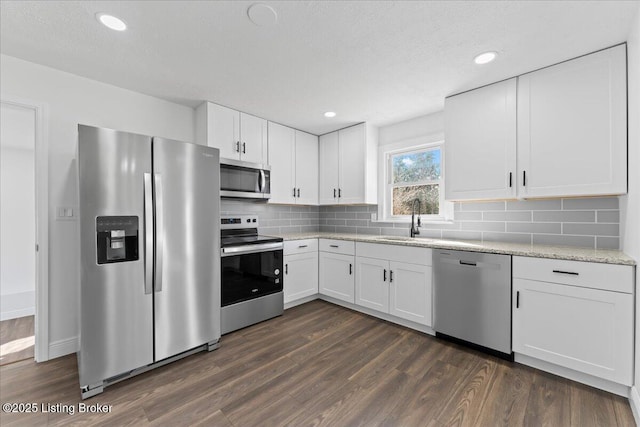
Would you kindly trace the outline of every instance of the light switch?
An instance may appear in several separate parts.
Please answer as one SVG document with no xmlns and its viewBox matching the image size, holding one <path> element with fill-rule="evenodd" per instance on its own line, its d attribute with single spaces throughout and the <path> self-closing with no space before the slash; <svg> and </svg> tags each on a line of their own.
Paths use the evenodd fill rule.
<svg viewBox="0 0 640 427">
<path fill-rule="evenodd" d="M 74 207 L 66 207 L 62 206 L 64 207 L 57 207 L 56 210 L 56 219 L 60 221 L 71 221 L 76 219 L 74 210 L 75 211 Z"/>
</svg>

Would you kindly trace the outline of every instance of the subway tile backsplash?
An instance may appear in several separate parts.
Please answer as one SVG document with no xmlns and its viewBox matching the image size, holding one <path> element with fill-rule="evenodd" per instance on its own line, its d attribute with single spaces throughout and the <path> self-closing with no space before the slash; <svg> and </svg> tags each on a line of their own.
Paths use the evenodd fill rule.
<svg viewBox="0 0 640 427">
<path fill-rule="evenodd" d="M 315 232 L 319 230 L 319 206 L 305 206 L 275 205 L 266 203 L 262 201 L 258 202 L 252 202 L 237 200 L 232 200 L 224 199 L 221 203 L 221 214 L 225 215 L 230 214 L 254 214 L 258 215 L 259 221 L 259 232 L 266 235 L 284 233 L 309 232 Z"/>
<path fill-rule="evenodd" d="M 419 237 L 493 241 L 587 247 L 606 249 L 619 249 L 620 244 L 619 205 L 618 197 L 600 197 L 596 198 L 483 202 L 463 202 L 454 204 L 454 220 L 449 223 L 422 224 Z M 303 206 L 273 205 L 262 202 L 248 202 L 223 199 L 221 213 L 256 213 L 259 217 L 261 234 L 323 231 L 374 235 L 388 235 L 409 236 L 409 224 L 377 221 L 371 221 L 371 213 L 377 213 L 377 205 L 357 206 Z"/>
</svg>

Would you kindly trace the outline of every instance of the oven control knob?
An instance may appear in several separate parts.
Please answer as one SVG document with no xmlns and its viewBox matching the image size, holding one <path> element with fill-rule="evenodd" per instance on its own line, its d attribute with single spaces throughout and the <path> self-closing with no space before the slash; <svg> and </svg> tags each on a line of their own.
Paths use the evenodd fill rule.
<svg viewBox="0 0 640 427">
<path fill-rule="evenodd" d="M 276 276 L 280 274 L 280 270 L 279 269 L 276 269 L 275 268 L 274 273 Z"/>
</svg>

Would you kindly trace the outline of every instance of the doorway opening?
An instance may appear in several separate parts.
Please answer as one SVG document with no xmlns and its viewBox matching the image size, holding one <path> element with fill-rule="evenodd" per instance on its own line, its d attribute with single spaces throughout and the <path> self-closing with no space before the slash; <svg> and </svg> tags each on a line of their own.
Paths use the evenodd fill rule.
<svg viewBox="0 0 640 427">
<path fill-rule="evenodd" d="M 46 176 L 46 167 L 39 169 L 46 162 L 42 123 L 43 107 L 22 101 L 5 99 L 3 95 L 0 105 L 0 288 L 0 366 L 27 359 L 48 360 L 48 337 L 46 309 L 42 309 L 46 296 L 46 235 L 41 239 L 42 234 L 47 232 L 46 217 L 47 208 L 46 187 L 40 187 Z"/>
</svg>

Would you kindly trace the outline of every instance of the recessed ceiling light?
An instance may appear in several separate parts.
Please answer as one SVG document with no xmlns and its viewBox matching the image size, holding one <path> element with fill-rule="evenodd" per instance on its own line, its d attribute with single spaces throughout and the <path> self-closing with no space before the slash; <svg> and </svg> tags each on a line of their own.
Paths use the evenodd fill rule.
<svg viewBox="0 0 640 427">
<path fill-rule="evenodd" d="M 324 113 L 324 116 L 328 118 L 332 118 L 336 116 L 336 113 L 332 111 L 329 111 Z"/>
<path fill-rule="evenodd" d="M 247 11 L 247 14 L 249 18 L 255 25 L 263 27 L 267 27 L 272 26 L 276 24 L 278 19 L 276 11 L 272 7 L 261 3 L 257 3 L 250 6 Z"/>
<path fill-rule="evenodd" d="M 491 51 L 489 52 L 481 53 L 474 58 L 474 62 L 477 64 L 481 65 L 486 64 L 492 61 L 496 58 L 497 54 L 496 52 Z"/>
<path fill-rule="evenodd" d="M 111 29 L 117 31 L 122 31 L 126 30 L 127 26 L 124 21 L 112 15 L 104 13 L 99 13 L 95 16 L 102 24 Z"/>
</svg>

